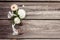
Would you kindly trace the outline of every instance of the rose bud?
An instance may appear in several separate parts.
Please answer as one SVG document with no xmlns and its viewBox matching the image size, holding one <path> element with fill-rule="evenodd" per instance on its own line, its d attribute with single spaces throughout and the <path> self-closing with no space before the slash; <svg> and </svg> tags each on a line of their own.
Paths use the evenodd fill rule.
<svg viewBox="0 0 60 40">
<path fill-rule="evenodd" d="M 12 11 L 16 11 L 18 9 L 18 5 L 14 4 L 12 6 L 11 4 L 11 9 Z"/>
</svg>

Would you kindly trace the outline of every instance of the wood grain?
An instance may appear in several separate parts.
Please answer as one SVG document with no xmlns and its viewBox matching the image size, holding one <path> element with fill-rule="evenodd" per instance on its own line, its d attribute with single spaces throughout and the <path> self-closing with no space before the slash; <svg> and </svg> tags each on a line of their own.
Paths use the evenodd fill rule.
<svg viewBox="0 0 60 40">
<path fill-rule="evenodd" d="M 60 0 L 0 0 L 1 1 L 60 1 Z"/>
<path fill-rule="evenodd" d="M 29 2 L 24 2 L 24 3 L 23 2 L 8 2 L 7 4 L 6 2 L 0 2 L 0 5 L 2 5 L 0 6 L 0 19 L 8 19 L 7 16 L 9 10 L 10 11 L 10 6 L 11 4 L 16 3 L 17 5 L 19 5 L 19 8 L 22 8 L 21 5 L 23 5 L 23 4 L 26 6 L 23 9 L 25 9 L 27 15 L 25 19 L 60 19 L 60 3 L 36 3 L 36 2 L 35 3 L 32 3 L 32 2 L 29 3 Z M 5 3 L 3 4 L 3 3 Z M 5 4 L 5 5 L 4 5 Z M 3 11 L 3 12 L 2 12 Z"/>
<path fill-rule="evenodd" d="M 23 29 L 23 32 L 25 34 L 14 36 L 13 35 L 7 35 L 7 37 L 6 38 L 60 38 L 60 20 L 23 20 L 22 22 L 23 22 L 23 25 L 18 27 L 17 29 Z M 4 29 L 8 31 L 2 31 L 2 32 L 0 31 L 1 33 L 3 33 L 3 38 L 5 35 L 4 35 L 4 32 L 6 32 L 6 35 L 7 33 L 9 34 L 10 33 L 12 34 L 11 31 L 8 30 L 12 30 L 12 28 L 11 28 L 10 23 L 6 26 L 6 28 L 10 27 L 10 29 Z M 4 22 L 2 25 L 1 22 L 0 23 L 2 30 L 4 30 L 2 26 L 7 24 L 6 22 L 9 22 L 8 20 L 0 20 L 0 21 Z M 2 36 L 0 36 L 1 39 Z M 5 22 L 4 21 L 5 21 Z M 5 24 L 4 23 L 5 23 Z M 9 32 L 8 32 L 9 31 Z"/>
<path fill-rule="evenodd" d="M 18 1 L 18 2 L 0 2 L 0 38 L 21 38 L 21 40 L 60 40 L 59 38 L 60 38 L 60 20 L 59 19 L 60 19 L 60 3 L 59 2 L 60 2 L 60 0 L 5 0 L 5 1 Z M 16 36 L 14 36 L 12 35 L 11 20 L 6 20 L 6 19 L 9 19 L 7 18 L 8 11 L 10 11 L 10 6 L 15 3 L 19 6 L 19 8 L 22 8 L 26 10 L 26 13 L 27 13 L 26 18 L 25 18 L 26 20 L 24 20 L 22 21 L 23 25 L 21 26 L 20 25 L 16 26 L 17 29 L 20 31 L 21 28 L 24 34 L 23 35 L 16 35 Z M 32 1 L 32 2 L 20 2 L 20 1 Z M 25 7 L 24 8 L 23 7 L 21 7 L 21 5 L 25 5 Z M 33 2 L 33 1 L 39 1 L 39 2 Z M 43 19 L 49 19 L 49 20 L 43 20 Z M 0 0 L 0 1 L 4 1 L 4 0 Z M 41 2 L 41 1 L 44 1 L 44 2 Z M 55 2 L 52 2 L 52 1 L 55 1 Z M 36 19 L 39 19 L 39 20 L 36 20 Z M 41 38 L 41 39 L 38 39 L 38 38 Z M 45 1 L 47 1 L 46 3 Z M 58 3 L 56 3 L 58 1 Z M 29 19 L 28 21 L 27 19 Z M 50 19 L 52 19 L 51 21 Z M 57 20 L 55 20 L 56 18 Z M 43 39 L 46 38 L 46 39 Z M 49 2 L 49 1 L 51 1 Z M 31 19 L 33 19 L 31 20 Z M 3 19 L 4 19 L 4 20 Z M 42 20 L 41 19 L 42 19 Z M 35 38 L 35 39 L 34 38 Z M 57 38 L 57 39 L 56 39 Z"/>
<path fill-rule="evenodd" d="M 12 40 L 10 39 L 0 39 L 1 40 Z"/>
<path fill-rule="evenodd" d="M 60 39 L 16 39 L 19 40 L 60 40 Z"/>
<path fill-rule="evenodd" d="M 1 10 L 3 8 L 11 8 L 9 7 L 13 4 L 16 4 L 20 7 L 18 8 L 22 8 L 21 5 L 25 5 L 24 8 L 25 9 L 28 11 L 28 10 L 32 11 L 36 11 L 45 10 L 59 10 L 60 8 L 60 3 L 49 3 L 45 2 L 47 3 L 35 2 L 0 2 L 0 6 Z M 4 4 L 5 4 L 5 5 L 4 6 Z"/>
<path fill-rule="evenodd" d="M 31 19 L 29 20 L 34 19 L 60 19 L 60 11 L 36 11 L 32 12 L 28 12 L 26 13 L 26 17 L 23 19 Z M 8 15 L 7 17 L 8 13 L 8 10 L 7 12 L 1 12 L 0 15 L 0 19 L 8 19 Z"/>
<path fill-rule="evenodd" d="M 0 39 L 1 40 L 60 40 L 60 39 Z"/>
</svg>

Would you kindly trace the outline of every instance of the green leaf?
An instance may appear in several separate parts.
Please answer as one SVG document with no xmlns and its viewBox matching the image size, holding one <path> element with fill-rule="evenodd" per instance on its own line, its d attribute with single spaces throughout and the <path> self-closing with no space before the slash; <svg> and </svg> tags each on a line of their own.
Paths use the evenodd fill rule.
<svg viewBox="0 0 60 40">
<path fill-rule="evenodd" d="M 12 20 L 13 25 L 15 23 L 14 20 L 17 16 L 18 18 L 19 18 L 21 22 L 22 20 L 18 14 L 18 10 L 20 9 L 17 10 L 12 12 L 16 15 L 16 16 L 14 16 L 13 15 Z"/>
</svg>

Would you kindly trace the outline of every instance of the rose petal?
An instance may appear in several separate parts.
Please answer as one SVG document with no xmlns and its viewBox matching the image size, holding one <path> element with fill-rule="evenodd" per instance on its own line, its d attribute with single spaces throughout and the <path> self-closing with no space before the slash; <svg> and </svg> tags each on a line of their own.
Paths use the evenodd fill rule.
<svg viewBox="0 0 60 40">
<path fill-rule="evenodd" d="M 26 13 L 24 9 L 20 9 L 18 10 L 18 14 L 22 20 L 24 17 L 25 19 Z"/>
<path fill-rule="evenodd" d="M 11 4 L 11 9 L 12 11 L 16 11 L 18 9 L 18 5 L 14 4 L 12 6 Z"/>
<path fill-rule="evenodd" d="M 15 24 L 19 24 L 21 22 L 19 18 L 17 16 L 14 20 Z"/>
</svg>

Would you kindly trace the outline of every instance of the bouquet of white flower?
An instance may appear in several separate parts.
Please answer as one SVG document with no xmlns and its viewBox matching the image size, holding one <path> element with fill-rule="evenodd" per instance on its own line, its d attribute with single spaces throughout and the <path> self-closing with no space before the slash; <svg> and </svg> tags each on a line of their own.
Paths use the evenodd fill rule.
<svg viewBox="0 0 60 40">
<path fill-rule="evenodd" d="M 17 35 L 18 33 L 18 31 L 14 28 L 15 24 L 17 24 L 21 23 L 21 21 L 24 17 L 25 19 L 26 13 L 24 9 L 20 9 L 19 10 L 18 5 L 14 4 L 12 5 L 11 6 L 11 13 L 9 10 L 8 18 L 12 18 L 12 25 L 13 31 L 13 35 Z"/>
</svg>

